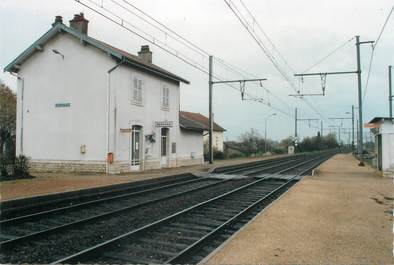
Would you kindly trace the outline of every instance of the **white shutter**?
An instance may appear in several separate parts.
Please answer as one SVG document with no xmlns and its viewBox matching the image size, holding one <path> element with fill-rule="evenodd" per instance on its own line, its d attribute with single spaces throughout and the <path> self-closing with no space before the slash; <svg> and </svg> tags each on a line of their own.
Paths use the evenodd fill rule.
<svg viewBox="0 0 394 265">
<path fill-rule="evenodd" d="M 166 107 L 169 107 L 169 89 L 167 86 L 165 90 L 166 94 Z"/>
<path fill-rule="evenodd" d="M 165 107 L 166 105 L 165 95 L 166 95 L 165 91 L 166 87 L 164 85 L 162 88 L 162 94 L 161 92 L 162 96 L 162 106 Z"/>
<path fill-rule="evenodd" d="M 134 77 L 133 81 L 133 85 L 132 89 L 133 93 L 133 102 L 137 102 L 138 100 L 138 81 L 136 77 Z"/>
<path fill-rule="evenodd" d="M 142 88 L 143 90 L 142 84 L 142 80 L 138 80 L 138 103 L 142 103 Z"/>
</svg>

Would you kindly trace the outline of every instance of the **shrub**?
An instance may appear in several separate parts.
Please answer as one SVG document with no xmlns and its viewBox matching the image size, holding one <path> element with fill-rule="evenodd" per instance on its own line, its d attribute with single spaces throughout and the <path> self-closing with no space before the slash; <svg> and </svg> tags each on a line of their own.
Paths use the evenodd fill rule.
<svg viewBox="0 0 394 265">
<path fill-rule="evenodd" d="M 23 155 L 20 155 L 15 158 L 15 162 L 13 170 L 13 175 L 16 177 L 20 177 L 29 176 L 29 158 Z"/>
<path fill-rule="evenodd" d="M 214 150 L 213 155 L 214 159 L 223 159 L 225 158 L 224 153 L 225 152 Z"/>
<path fill-rule="evenodd" d="M 1 158 L 0 159 L 0 176 L 5 177 L 9 176 L 8 175 L 7 164 L 7 160 L 3 157 Z"/>
</svg>

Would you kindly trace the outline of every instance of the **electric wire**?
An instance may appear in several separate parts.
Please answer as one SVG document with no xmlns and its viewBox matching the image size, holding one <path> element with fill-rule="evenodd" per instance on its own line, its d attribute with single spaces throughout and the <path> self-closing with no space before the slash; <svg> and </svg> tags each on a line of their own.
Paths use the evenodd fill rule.
<svg viewBox="0 0 394 265">
<path fill-rule="evenodd" d="M 126 7 L 115 0 L 108 0 L 110 1 L 116 5 L 120 7 L 129 13 L 133 15 L 142 20 L 149 25 L 160 31 L 167 36 L 177 41 L 182 44 L 186 47 L 203 56 L 208 56 L 209 54 L 193 43 L 180 35 L 166 26 L 138 8 L 134 5 L 125 0 L 122 0 L 124 3 L 132 7 L 137 10 L 145 16 L 152 20 L 169 31 L 177 37 L 173 36 L 158 26 L 151 22 L 147 19 Z"/>
<path fill-rule="evenodd" d="M 392 14 L 394 9 L 394 5 L 393 5 L 384 23 L 376 40 L 374 44 L 375 49 L 380 40 L 384 30 Z"/>
<path fill-rule="evenodd" d="M 294 69 L 288 62 L 282 54 L 276 47 L 276 46 L 273 42 L 269 37 L 262 27 L 257 21 L 253 14 L 252 13 L 242 0 L 240 0 L 240 2 L 244 8 L 251 17 L 252 18 L 254 23 L 256 23 L 257 26 L 263 34 L 264 36 L 272 46 L 274 50 L 278 53 L 279 56 L 292 72 L 295 73 L 295 71 Z"/>
<path fill-rule="evenodd" d="M 369 63 L 368 73 L 367 76 L 366 83 L 362 99 L 362 104 L 364 104 L 366 95 L 367 94 L 369 82 L 373 64 L 374 53 L 379 42 L 381 38 L 388 21 L 389 21 L 390 17 L 393 12 L 394 8 L 394 5 L 393 5 L 383 25 L 375 42 L 371 45 L 372 49 L 370 58 Z"/>
<path fill-rule="evenodd" d="M 367 75 L 365 87 L 362 99 L 362 104 L 364 104 L 366 95 L 368 90 L 368 88 L 372 67 L 374 55 L 375 48 L 374 50 L 374 45 L 371 45 L 372 47 L 369 63 L 369 65 Z"/>
<path fill-rule="evenodd" d="M 149 42 L 168 53 L 176 57 L 189 65 L 206 74 L 209 74 L 207 70 L 202 66 L 183 55 L 178 51 L 171 51 L 169 47 L 165 48 L 158 43 L 164 44 L 161 42 L 153 36 L 136 27 L 131 23 L 124 19 L 107 8 L 104 7 L 103 2 L 100 5 L 95 2 L 91 0 L 85 0 L 109 13 L 110 14 L 120 20 L 120 22 L 117 21 L 105 14 L 93 8 L 85 3 L 81 2 L 83 0 L 73 0 L 86 7 L 92 11 L 102 16 L 112 22 L 122 27 L 128 31 Z M 282 113 L 289 116 L 289 114 L 278 108 L 273 106 L 268 102 L 268 103 L 264 101 L 260 98 L 253 96 L 248 93 L 244 93 L 249 97 L 249 101 L 250 100 L 264 104 L 271 108 L 273 108 Z M 123 25 L 126 24 L 140 31 L 149 36 L 153 40 L 151 40 L 139 33 Z M 223 78 L 216 74 L 212 76 L 219 81 L 224 81 Z M 241 90 L 230 84 L 225 84 L 238 91 Z M 168 29 L 170 29 L 163 24 L 160 24 Z M 151 17 L 155 21 L 159 23 L 158 21 Z M 181 35 L 175 33 L 179 36 Z M 110 1 L 115 2 L 114 0 Z M 144 12 L 139 9 L 141 12 Z"/>
<path fill-rule="evenodd" d="M 110 10 L 104 7 L 99 5 L 95 2 L 91 0 L 73 0 L 82 5 L 99 15 L 114 23 L 128 31 L 134 34 L 159 48 L 176 57 L 184 62 L 189 65 L 204 73 L 208 74 L 208 71 L 203 67 L 184 56 L 178 51 L 171 51 L 169 47 L 165 47 L 159 43 L 157 39 L 150 35 L 146 33 L 144 33 L 153 38 L 151 40 L 145 36 L 139 33 L 135 31 L 124 25 L 126 24 L 142 32 L 144 32 L 143 30 L 139 29 L 129 22 L 125 20 Z M 91 3 L 101 8 L 107 12 L 120 20 L 120 22 L 97 10 L 81 1 L 86 1 Z"/>
<path fill-rule="evenodd" d="M 309 72 L 312 69 L 324 61 L 332 55 L 336 53 L 339 50 L 344 47 L 356 37 L 352 37 L 352 38 L 346 41 L 345 42 L 334 49 L 325 56 L 321 58 L 315 63 L 302 72 L 303 73 Z"/>
<path fill-rule="evenodd" d="M 124 0 L 121 0 L 126 3 L 130 6 L 155 22 L 178 37 L 186 42 L 195 48 L 203 53 L 208 56 L 211 55 L 206 51 L 204 50 L 200 47 L 191 41 L 182 36 L 170 28 L 153 17 L 148 14 L 144 11 L 140 9 L 139 8 L 128 1 Z"/>
<path fill-rule="evenodd" d="M 251 27 L 249 23 L 244 19 L 244 17 L 235 4 L 230 0 L 223 0 L 226 4 L 234 14 L 258 45 L 262 50 L 274 66 L 284 79 L 284 80 L 288 82 L 291 88 L 296 92 L 298 92 L 293 82 L 281 68 L 273 57 L 269 52 L 262 41 L 261 40 L 251 29 Z M 322 118 L 327 121 L 327 119 L 317 108 L 313 106 L 310 102 L 303 98 L 301 98 L 304 102 Z M 256 20 L 256 24 L 258 24 Z"/>
</svg>

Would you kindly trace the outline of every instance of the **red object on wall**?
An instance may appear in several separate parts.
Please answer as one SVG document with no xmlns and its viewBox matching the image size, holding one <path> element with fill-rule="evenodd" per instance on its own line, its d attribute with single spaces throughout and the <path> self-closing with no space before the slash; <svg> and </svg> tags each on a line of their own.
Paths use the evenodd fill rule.
<svg viewBox="0 0 394 265">
<path fill-rule="evenodd" d="M 112 153 L 108 153 L 107 156 L 107 163 L 108 161 L 111 165 L 113 162 L 114 154 Z"/>
</svg>

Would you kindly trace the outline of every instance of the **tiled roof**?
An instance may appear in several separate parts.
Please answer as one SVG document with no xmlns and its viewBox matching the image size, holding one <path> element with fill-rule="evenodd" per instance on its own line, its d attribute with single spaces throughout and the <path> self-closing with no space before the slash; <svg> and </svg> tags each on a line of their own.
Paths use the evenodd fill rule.
<svg viewBox="0 0 394 265">
<path fill-rule="evenodd" d="M 42 49 L 42 48 L 48 41 L 56 36 L 61 32 L 67 33 L 79 39 L 83 42 L 101 50 L 110 55 L 118 61 L 124 60 L 126 64 L 130 65 L 144 71 L 169 79 L 189 84 L 190 82 L 162 68 L 150 63 L 146 63 L 137 56 L 98 40 L 87 35 L 83 34 L 78 31 L 64 25 L 64 24 L 58 22 L 53 24 L 53 27 L 31 45 L 14 60 L 4 68 L 4 71 L 13 72 L 17 72 L 20 65 L 37 51 Z"/>
<path fill-rule="evenodd" d="M 209 130 L 209 118 L 199 113 L 180 111 L 180 116 L 179 123 L 180 121 L 180 126 L 185 129 L 196 130 Z M 216 131 L 221 131 L 221 132 L 225 131 L 225 129 L 221 127 L 221 126 L 214 122 L 213 130 Z"/>
<path fill-rule="evenodd" d="M 369 123 L 375 123 L 379 122 L 383 120 L 383 121 L 385 120 L 394 121 L 394 119 L 389 117 L 376 117 L 372 119 Z"/>
</svg>

